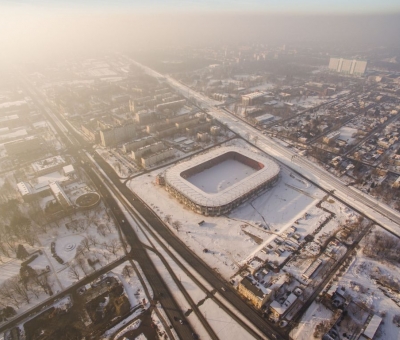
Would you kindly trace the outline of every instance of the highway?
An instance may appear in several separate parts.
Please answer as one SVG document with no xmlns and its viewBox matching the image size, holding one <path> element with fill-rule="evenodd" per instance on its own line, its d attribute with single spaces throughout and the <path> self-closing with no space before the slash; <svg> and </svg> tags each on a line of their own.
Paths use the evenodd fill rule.
<svg viewBox="0 0 400 340">
<path fill-rule="evenodd" d="M 202 103 L 202 107 L 208 109 L 208 113 L 221 123 L 227 125 L 231 130 L 239 135 L 258 148 L 262 150 L 283 164 L 295 170 L 306 178 L 312 182 L 317 184 L 322 188 L 330 192 L 349 206 L 362 213 L 374 222 L 398 237 L 400 237 L 400 214 L 396 211 L 388 206 L 363 193 L 345 185 L 341 180 L 307 159 L 299 155 L 294 151 L 280 144 L 243 121 L 221 108 L 216 107 L 219 103 L 191 89 L 185 85 L 170 77 L 161 74 L 131 59 L 128 59 L 143 69 L 150 75 L 166 81 L 184 96 L 186 97 L 190 96 L 195 98 L 198 102 Z"/>
</svg>

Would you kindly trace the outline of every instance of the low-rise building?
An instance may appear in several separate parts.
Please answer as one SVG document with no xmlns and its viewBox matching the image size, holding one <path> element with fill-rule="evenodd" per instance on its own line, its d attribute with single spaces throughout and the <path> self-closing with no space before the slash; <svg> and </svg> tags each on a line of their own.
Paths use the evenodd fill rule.
<svg viewBox="0 0 400 340">
<path fill-rule="evenodd" d="M 252 303 L 256 308 L 260 309 L 264 304 L 270 300 L 273 293 L 270 289 L 258 284 L 254 284 L 249 278 L 245 277 L 240 282 L 237 289 L 239 293 L 252 302 Z"/>
<path fill-rule="evenodd" d="M 321 259 L 317 259 L 304 271 L 302 275 L 303 279 L 308 280 L 311 278 L 311 277 L 316 271 L 322 263 L 322 261 Z"/>
<path fill-rule="evenodd" d="M 123 144 L 122 150 L 123 148 L 124 153 L 129 153 L 127 152 L 133 151 L 145 146 L 153 143 L 154 142 L 154 138 L 152 136 L 148 136 L 140 139 L 137 139 L 133 141 Z"/>
<path fill-rule="evenodd" d="M 282 304 L 277 301 L 273 301 L 270 305 L 270 310 L 275 317 L 280 318 L 288 311 L 289 307 L 293 305 L 293 303 L 297 300 L 298 296 L 293 293 L 291 293 Z"/>
<path fill-rule="evenodd" d="M 164 142 L 157 142 L 152 144 L 146 145 L 131 152 L 131 157 L 136 160 L 140 159 L 141 158 L 146 154 L 149 154 L 158 152 L 166 148 L 165 147 L 163 143 Z"/>
<path fill-rule="evenodd" d="M 382 322 L 382 318 L 381 317 L 377 315 L 373 315 L 371 319 L 369 321 L 367 326 L 363 332 L 362 335 L 367 338 L 365 339 L 371 340 L 373 339 L 377 330 Z"/>
<path fill-rule="evenodd" d="M 57 156 L 46 158 L 46 159 L 34 162 L 31 165 L 32 168 L 38 176 L 50 173 L 62 168 L 65 166 L 65 162 L 64 158 L 58 155 Z"/>
<path fill-rule="evenodd" d="M 338 131 L 334 131 L 323 137 L 323 142 L 327 144 L 328 144 L 333 141 L 340 137 L 340 132 Z"/>
<path fill-rule="evenodd" d="M 201 141 L 202 142 L 206 142 L 210 140 L 210 135 L 206 132 L 200 132 L 198 133 L 197 134 L 197 140 Z"/>
<path fill-rule="evenodd" d="M 148 168 L 169 158 L 171 158 L 175 156 L 175 149 L 173 148 L 167 148 L 169 149 L 162 150 L 156 153 L 155 153 L 142 157 L 141 161 L 144 168 Z"/>
<path fill-rule="evenodd" d="M 72 209 L 73 208 L 73 204 L 72 203 L 64 191 L 59 182 L 53 182 L 49 184 L 50 189 L 58 202 L 61 205 L 63 209 L 67 211 Z"/>
</svg>

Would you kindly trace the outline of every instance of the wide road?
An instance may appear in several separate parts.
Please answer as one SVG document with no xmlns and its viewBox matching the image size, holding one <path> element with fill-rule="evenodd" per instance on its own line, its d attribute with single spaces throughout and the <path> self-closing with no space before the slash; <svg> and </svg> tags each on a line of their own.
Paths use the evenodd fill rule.
<svg viewBox="0 0 400 340">
<path fill-rule="evenodd" d="M 148 207 L 124 184 L 120 180 L 113 169 L 99 156 L 95 153 L 95 159 L 120 192 L 126 198 L 145 221 L 150 224 L 165 241 L 193 268 L 222 295 L 246 318 L 264 334 L 266 339 L 288 339 L 287 332 L 272 324 L 262 317 L 259 312 L 241 298 L 223 278 L 198 257 L 179 239 L 168 229 L 160 218 Z M 158 293 L 162 291 L 164 298 L 159 299 L 167 313 L 171 321 L 174 317 L 183 318 L 182 312 L 178 308 L 170 293 L 155 268 L 131 226 L 125 219 L 123 213 L 109 193 L 102 191 L 106 190 L 93 170 L 89 158 L 80 150 L 82 146 L 88 146 L 84 139 L 71 128 L 67 133 L 66 128 L 59 117 L 42 101 L 39 105 L 44 108 L 48 116 L 70 151 L 77 160 L 84 161 L 84 168 L 101 191 L 109 206 L 111 206 L 128 241 L 132 248 L 131 252 L 140 264 L 146 276 L 152 284 L 159 285 L 155 289 Z M 188 334 L 183 335 L 184 329 L 176 329 L 182 339 L 189 339 Z M 43 95 L 30 87 L 32 95 L 45 99 Z M 222 287 L 226 288 L 226 292 L 222 291 Z"/>
<path fill-rule="evenodd" d="M 121 210 L 118 204 L 108 190 L 103 181 L 94 170 L 89 158 L 80 150 L 82 146 L 87 146 L 83 139 L 73 131 L 66 128 L 62 122 L 47 106 L 44 102 L 39 99 L 36 103 L 43 108 L 48 118 L 73 157 L 81 164 L 86 173 L 90 178 L 106 202 L 107 206 L 111 209 L 116 219 L 117 224 L 124 234 L 128 243 L 131 247 L 130 256 L 140 264 L 145 276 L 150 283 L 154 293 L 154 297 L 161 303 L 171 323 L 174 319 L 184 319 L 184 311 L 180 310 L 179 306 L 151 260 L 146 250 L 135 233 L 132 227 Z M 191 339 L 193 331 L 188 324 L 182 325 L 176 322 L 175 329 L 180 339 Z M 26 84 L 34 100 L 38 98 L 42 98 L 42 95 L 31 87 L 29 83 Z"/>
<path fill-rule="evenodd" d="M 280 144 L 271 138 L 262 134 L 262 133 L 245 122 L 238 119 L 225 110 L 217 107 L 220 103 L 205 96 L 195 91 L 171 77 L 163 75 L 131 59 L 128 59 L 132 62 L 143 69 L 147 74 L 166 81 L 185 97 L 194 97 L 197 101 L 201 103 L 202 107 L 208 109 L 208 113 L 221 123 L 226 125 L 233 131 L 242 137 L 248 139 L 249 143 L 254 145 L 290 168 L 294 169 L 306 178 L 328 191 L 356 210 L 361 212 L 370 219 L 396 236 L 400 238 L 400 215 L 397 211 L 367 195 L 351 187 L 347 187 L 342 181 L 322 168 L 308 160 L 308 159 L 299 155 L 294 151 Z"/>
<path fill-rule="evenodd" d="M 198 257 L 178 238 L 167 228 L 162 220 L 136 195 L 121 182 L 115 172 L 108 163 L 95 153 L 95 159 L 122 194 L 138 212 L 141 218 L 149 224 L 175 251 L 211 285 L 232 304 L 235 308 L 261 331 L 269 337 L 273 339 L 288 339 L 288 335 L 281 329 L 271 324 L 265 319 L 251 306 L 244 301 L 221 276 L 210 268 L 203 260 Z M 224 287 L 226 291 L 225 292 L 220 288 Z"/>
</svg>

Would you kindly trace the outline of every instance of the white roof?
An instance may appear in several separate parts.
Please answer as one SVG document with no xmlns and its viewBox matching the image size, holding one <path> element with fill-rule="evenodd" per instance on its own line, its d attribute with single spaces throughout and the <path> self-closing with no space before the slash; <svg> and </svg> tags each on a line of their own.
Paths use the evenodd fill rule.
<svg viewBox="0 0 400 340">
<path fill-rule="evenodd" d="M 65 161 L 63 157 L 59 155 L 51 157 L 50 157 L 46 159 L 34 162 L 31 165 L 35 172 L 36 171 L 37 172 L 45 169 L 54 167 L 62 164 L 66 162 Z"/>
<path fill-rule="evenodd" d="M 283 315 L 292 304 L 297 300 L 297 296 L 295 294 L 291 293 L 283 303 L 281 304 L 277 301 L 276 300 L 271 303 L 270 307 L 274 309 L 279 315 Z"/>
<path fill-rule="evenodd" d="M 74 172 L 74 168 L 72 164 L 68 165 L 63 167 L 63 172 L 66 174 Z"/>
<path fill-rule="evenodd" d="M 377 315 L 374 315 L 369 322 L 367 327 L 363 333 L 367 337 L 372 339 L 374 336 L 379 326 L 382 321 L 382 318 Z"/>
<path fill-rule="evenodd" d="M 321 259 L 317 259 L 304 271 L 303 276 L 309 279 L 319 267 L 321 265 L 322 261 Z"/>
<path fill-rule="evenodd" d="M 179 143 L 184 141 L 188 138 L 184 137 L 178 137 L 180 138 L 176 138 L 174 141 L 175 143 Z"/>
<path fill-rule="evenodd" d="M 233 146 L 222 147 L 193 158 L 187 161 L 177 164 L 166 171 L 165 178 L 166 182 L 168 183 L 196 204 L 209 207 L 219 207 L 227 204 L 242 196 L 246 192 L 250 191 L 265 182 L 279 174 L 280 169 L 277 163 L 263 156 L 254 153 L 246 149 Z M 218 193 L 207 193 L 198 188 L 185 179 L 181 177 L 181 173 L 186 170 L 224 154 L 230 152 L 236 152 L 241 154 L 263 164 L 265 167 Z"/>
<path fill-rule="evenodd" d="M 254 99 L 260 97 L 262 97 L 266 95 L 266 93 L 262 92 L 252 92 L 254 93 L 250 93 L 242 96 L 242 97 L 251 98 L 249 99 Z"/>
<path fill-rule="evenodd" d="M 265 114 L 258 117 L 255 117 L 255 119 L 259 122 L 266 120 L 269 120 L 274 118 L 276 116 L 269 114 Z"/>
<path fill-rule="evenodd" d="M 19 106 L 27 103 L 26 102 L 25 100 L 20 100 L 22 101 L 18 101 L 8 102 L 0 103 L 0 109 L 3 108 L 7 108 L 15 106 Z"/>
<path fill-rule="evenodd" d="M 25 182 L 20 182 L 16 184 L 19 191 L 22 196 L 26 195 L 31 194 L 32 191 L 29 184 Z"/>
<path fill-rule="evenodd" d="M 72 204 L 70 200 L 61 187 L 59 183 L 60 182 L 51 182 L 49 185 L 49 186 L 55 197 L 59 200 L 58 196 L 61 195 L 65 200 L 68 205 L 71 206 Z"/>
</svg>

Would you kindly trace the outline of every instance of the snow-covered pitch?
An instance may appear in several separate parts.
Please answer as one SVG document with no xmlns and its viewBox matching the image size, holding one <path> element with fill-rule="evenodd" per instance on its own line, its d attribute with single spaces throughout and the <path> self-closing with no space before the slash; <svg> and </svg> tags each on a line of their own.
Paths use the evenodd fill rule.
<svg viewBox="0 0 400 340">
<path fill-rule="evenodd" d="M 205 215 L 217 215 L 226 214 L 252 196 L 273 185 L 278 180 L 280 169 L 277 163 L 265 157 L 242 148 L 231 146 L 219 148 L 176 165 L 166 171 L 165 176 L 166 189 L 179 200 L 196 212 Z"/>
</svg>

